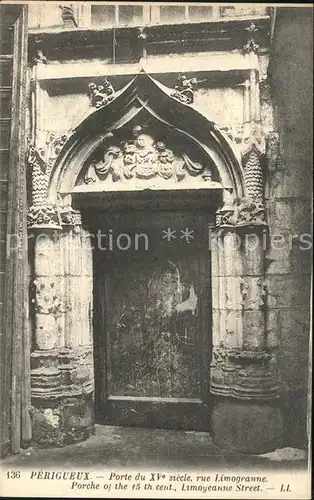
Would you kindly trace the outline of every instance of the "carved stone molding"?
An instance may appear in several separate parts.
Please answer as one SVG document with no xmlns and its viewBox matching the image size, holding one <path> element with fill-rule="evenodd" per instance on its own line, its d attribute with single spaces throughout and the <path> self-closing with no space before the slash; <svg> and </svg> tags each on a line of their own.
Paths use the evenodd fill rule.
<svg viewBox="0 0 314 500">
<path fill-rule="evenodd" d="M 34 205 L 29 208 L 27 216 L 27 223 L 29 229 L 62 229 L 60 216 L 59 212 L 59 208 L 55 205 L 45 204 L 47 205 Z"/>
<path fill-rule="evenodd" d="M 210 366 L 211 374 L 211 384 L 210 391 L 213 395 L 230 397 L 247 400 L 261 400 L 278 398 L 279 392 L 278 376 L 276 365 L 276 360 L 273 354 L 263 351 L 255 352 L 257 351 L 231 350 L 220 347 L 213 348 L 213 358 Z"/>
<path fill-rule="evenodd" d="M 103 159 L 99 161 L 92 160 L 86 172 L 84 179 L 85 184 L 110 180 L 113 182 L 126 181 L 136 178 L 146 180 L 158 177 L 165 180 L 171 180 L 176 182 L 180 182 L 187 176 L 196 177 L 198 176 L 205 181 L 211 180 L 212 174 L 210 169 L 206 166 L 198 162 L 193 160 L 184 152 L 177 154 L 162 141 L 155 140 L 152 135 L 143 132 L 141 127 L 138 126 L 133 129 L 133 139 L 110 145 L 107 148 L 102 154 Z"/>
<path fill-rule="evenodd" d="M 186 104 L 192 104 L 194 101 L 194 94 L 198 82 L 196 78 L 189 79 L 184 75 L 180 75 L 178 78 L 176 83 L 174 87 L 174 91 L 171 94 L 171 96 L 182 102 Z"/>
<path fill-rule="evenodd" d="M 98 85 L 93 82 L 89 83 L 89 89 L 90 103 L 92 107 L 99 108 L 105 105 L 113 99 L 115 93 L 114 89 L 112 85 L 106 77 L 102 84 Z"/>
</svg>

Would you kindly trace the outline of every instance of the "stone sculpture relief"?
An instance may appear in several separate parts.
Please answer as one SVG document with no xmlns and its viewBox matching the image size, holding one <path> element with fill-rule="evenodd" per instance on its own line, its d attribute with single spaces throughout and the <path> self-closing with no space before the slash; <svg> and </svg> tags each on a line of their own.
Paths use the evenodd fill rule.
<svg viewBox="0 0 314 500">
<path fill-rule="evenodd" d="M 110 176 L 113 182 L 128 180 L 135 178 L 146 180 L 157 177 L 178 182 L 184 179 L 186 175 L 195 176 L 201 175 L 204 180 L 211 180 L 211 173 L 209 169 L 200 163 L 192 160 L 185 152 L 179 155 L 175 154 L 173 150 L 169 149 L 165 143 L 154 139 L 151 135 L 142 132 L 141 127 L 135 127 L 133 131 L 134 139 L 126 142 L 122 142 L 118 145 L 110 145 L 103 153 L 103 159 L 97 162 L 92 162 L 89 167 L 84 178 L 84 183 L 89 184 L 94 182 L 105 181 Z"/>
<path fill-rule="evenodd" d="M 61 229 L 62 225 L 80 225 L 79 217 L 74 210 L 70 213 L 66 206 L 63 210 L 53 204 L 47 203 L 48 187 L 52 170 L 56 160 L 69 136 L 69 133 L 64 133 L 60 135 L 48 132 L 43 147 L 36 148 L 32 145 L 29 146 L 28 155 L 28 164 L 31 172 L 32 184 L 31 198 L 32 204 L 29 209 L 27 217 L 28 227 L 33 229 L 38 228 Z"/>
<path fill-rule="evenodd" d="M 171 96 L 186 104 L 192 104 L 194 101 L 194 94 L 198 81 L 196 78 L 189 79 L 184 75 L 180 75 L 178 78 L 176 83 L 174 87 L 174 91 L 171 94 Z"/>
<path fill-rule="evenodd" d="M 99 108 L 103 106 L 113 99 L 115 91 L 112 85 L 106 77 L 102 84 L 98 85 L 93 82 L 89 83 L 89 87 L 90 103 L 92 107 Z"/>
<path fill-rule="evenodd" d="M 221 227 L 224 226 L 232 226 L 236 225 L 238 226 L 250 224 L 251 225 L 266 225 L 266 212 L 264 204 L 261 202 L 256 202 L 249 198 L 250 199 L 242 199 L 239 203 L 235 205 L 234 209 L 226 210 L 223 209 L 216 213 L 216 225 Z"/>
</svg>

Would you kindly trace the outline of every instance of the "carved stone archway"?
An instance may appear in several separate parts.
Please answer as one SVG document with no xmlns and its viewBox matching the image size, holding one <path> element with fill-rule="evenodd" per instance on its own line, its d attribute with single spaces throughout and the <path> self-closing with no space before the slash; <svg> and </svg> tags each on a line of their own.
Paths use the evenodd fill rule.
<svg viewBox="0 0 314 500">
<path fill-rule="evenodd" d="M 211 368 L 210 388 L 215 401 L 212 418 L 213 436 L 218 445 L 234 450 L 256 453 L 277 447 L 281 429 L 281 414 L 277 405 L 278 393 L 276 360 L 265 349 L 265 324 L 264 241 L 267 234 L 266 214 L 263 202 L 264 185 L 259 141 L 251 135 L 244 137 L 242 165 L 229 142 L 215 124 L 197 110 L 142 71 L 124 88 L 106 100 L 77 127 L 70 137 L 64 137 L 59 145 L 60 152 L 53 163 L 47 165 L 39 151 L 31 147 L 29 162 L 32 167 L 32 205 L 29 210 L 29 228 L 34 234 L 34 349 L 32 355 L 32 394 L 34 410 L 34 436 L 36 441 L 62 444 L 85 438 L 92 430 L 94 421 L 93 382 L 92 297 L 92 251 L 88 232 L 81 228 L 81 214 L 73 206 L 73 200 L 90 196 L 105 197 L 109 192 L 199 190 L 219 199 L 215 228 L 211 228 L 213 311 L 213 358 L 209 361 Z M 269 433 L 256 437 L 256 429 L 263 425 L 266 417 Z M 247 417 L 252 425 L 242 424 Z"/>
</svg>

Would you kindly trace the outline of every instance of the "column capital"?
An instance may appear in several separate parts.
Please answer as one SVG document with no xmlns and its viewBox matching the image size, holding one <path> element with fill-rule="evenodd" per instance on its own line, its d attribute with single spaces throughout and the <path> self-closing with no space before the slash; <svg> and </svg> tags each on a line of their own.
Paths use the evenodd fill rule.
<svg viewBox="0 0 314 500">
<path fill-rule="evenodd" d="M 61 219 L 59 209 L 56 205 L 52 204 L 40 204 L 36 205 L 32 205 L 28 210 L 27 219 L 27 225 L 29 230 L 52 230 L 62 230 Z"/>
<path fill-rule="evenodd" d="M 78 226 L 82 224 L 80 211 L 74 210 L 71 206 L 61 207 L 54 204 L 43 204 L 39 205 L 34 205 L 29 208 L 27 218 L 28 230 L 61 230 Z"/>
<path fill-rule="evenodd" d="M 62 226 L 66 228 L 67 227 L 80 226 L 82 225 L 81 212 L 78 210 L 74 210 L 71 206 L 61 207 L 60 212 Z"/>
<path fill-rule="evenodd" d="M 232 207 L 227 206 L 223 207 L 216 212 L 216 228 L 237 229 L 243 229 L 253 227 L 259 227 L 264 228 L 268 227 L 266 219 L 266 210 L 264 204 L 259 201 L 255 201 L 249 198 L 240 200 Z"/>
</svg>

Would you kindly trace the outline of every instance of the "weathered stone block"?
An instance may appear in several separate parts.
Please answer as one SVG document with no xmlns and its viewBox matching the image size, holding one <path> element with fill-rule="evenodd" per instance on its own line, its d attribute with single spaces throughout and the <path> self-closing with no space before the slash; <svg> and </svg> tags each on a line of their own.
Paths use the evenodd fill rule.
<svg viewBox="0 0 314 500">
<path fill-rule="evenodd" d="M 309 303 L 310 279 L 309 275 L 304 274 L 299 276 L 291 275 L 271 275 L 266 277 L 267 297 L 266 303 L 268 308 L 298 307 Z"/>
<path fill-rule="evenodd" d="M 95 421 L 94 412 L 94 404 L 92 398 L 89 397 L 83 400 L 68 404 L 66 402 L 63 407 L 63 418 L 64 434 L 64 438 L 66 442 L 74 442 L 83 438 L 83 433 L 85 429 L 92 427 Z"/>
<path fill-rule="evenodd" d="M 31 353 L 31 357 L 30 359 L 31 365 L 31 369 L 35 369 L 40 367 L 51 368 L 57 368 L 58 364 L 58 350 L 54 350 L 46 351 L 36 350 Z"/>
<path fill-rule="evenodd" d="M 220 305 L 220 294 L 219 292 L 221 284 L 220 283 L 220 277 L 214 276 L 212 278 L 211 286 L 212 285 L 211 289 L 212 301 L 212 306 L 213 310 L 218 309 Z"/>
<path fill-rule="evenodd" d="M 225 347 L 234 348 L 238 347 L 242 347 L 243 343 L 243 325 L 242 310 L 220 310 L 220 341 Z"/>
<path fill-rule="evenodd" d="M 244 240 L 243 251 L 244 252 L 243 259 L 244 264 L 243 267 L 243 275 L 248 275 L 259 276 L 263 274 L 264 266 L 264 260 L 263 245 L 265 246 L 264 242 L 263 237 L 259 232 L 254 232 L 245 236 L 248 238 Z M 266 242 L 266 235 L 265 240 Z"/>
<path fill-rule="evenodd" d="M 243 276 L 241 282 L 241 286 L 240 291 L 242 298 L 241 304 L 243 309 L 254 310 L 259 311 L 263 307 L 265 303 L 266 291 L 266 287 L 264 279 L 260 276 L 256 277 L 248 276 Z"/>
<path fill-rule="evenodd" d="M 216 309 L 212 311 L 212 345 L 214 346 L 218 346 L 220 342 L 221 338 L 220 321 L 220 311 Z"/>
<path fill-rule="evenodd" d="M 59 408 L 55 409 L 49 408 L 41 408 L 33 407 L 33 439 L 36 443 L 40 444 L 49 445 L 62 445 L 62 430 L 61 421 L 62 423 L 61 413 Z"/>
<path fill-rule="evenodd" d="M 287 233 L 289 234 L 292 229 L 292 222 L 293 216 L 292 212 L 291 199 L 283 200 L 272 200 L 268 202 L 268 212 L 271 234 L 283 234 Z"/>
<path fill-rule="evenodd" d="M 59 400 L 49 403 L 49 399 L 40 401 L 36 399 L 36 405 L 33 409 L 33 440 L 38 444 L 45 446 L 61 446 L 83 440 L 93 433 L 93 427 L 95 422 L 94 411 L 94 403 L 92 393 L 84 397 L 63 398 Z"/>
<path fill-rule="evenodd" d="M 46 276 L 51 277 L 60 274 L 60 256 L 58 252 L 58 247 L 56 242 L 56 238 L 53 231 L 45 233 L 43 231 L 39 234 L 33 234 L 35 244 L 35 248 L 36 258 L 34 262 L 34 267 L 36 276 Z"/>
<path fill-rule="evenodd" d="M 283 428 L 283 418 L 281 409 L 278 404 L 263 402 L 259 403 L 238 401 L 230 399 L 228 400 L 221 400 L 217 399 L 213 406 L 212 421 L 212 430 L 214 443 L 228 452 L 255 454 L 260 454 L 272 451 L 282 446 Z"/>
<path fill-rule="evenodd" d="M 225 234 L 223 241 L 223 262 L 221 262 L 221 272 L 223 272 L 224 276 L 241 276 L 243 273 L 243 259 L 241 251 L 241 237 L 236 233 L 231 232 Z"/>
<path fill-rule="evenodd" d="M 286 234 L 292 236 L 299 235 L 305 232 L 309 232 L 310 226 L 309 215 L 311 212 L 311 207 L 308 201 L 305 201 L 304 198 L 289 198 L 272 200 L 268 202 L 269 220 L 271 232 L 273 234 Z"/>
<path fill-rule="evenodd" d="M 48 128 L 52 131 L 56 130 L 60 134 L 60 118 L 62 115 L 62 130 L 68 130 L 74 128 L 82 121 L 86 114 L 90 109 L 90 102 L 87 94 L 83 94 L 75 93 L 76 94 L 59 95 L 47 96 L 45 110 L 45 124 L 44 128 Z M 66 106 L 66 112 L 64 111 Z"/>
<path fill-rule="evenodd" d="M 91 323 L 92 317 L 92 278 L 85 276 L 65 276 L 64 282 L 66 301 L 65 335 L 65 345 L 70 348 L 82 346 L 91 344 L 92 340 L 92 327 Z"/>
<path fill-rule="evenodd" d="M 285 145 L 284 161 L 279 165 L 271 175 L 270 180 L 271 193 L 272 197 L 283 198 L 294 196 L 295 197 L 300 197 L 308 195 L 310 200 L 311 182 L 309 176 L 310 166 L 308 165 L 304 168 L 302 160 L 297 158 L 297 150 L 294 145 L 293 157 L 290 165 L 288 156 L 290 152 L 286 150 L 289 146 L 288 141 Z M 308 177 L 308 182 L 303 182 Z"/>
<path fill-rule="evenodd" d="M 266 310 L 265 315 L 265 324 L 266 344 L 266 348 L 270 349 L 278 347 L 279 339 L 279 327 L 278 310 L 274 309 Z"/>
<path fill-rule="evenodd" d="M 285 241 L 281 241 L 282 248 L 271 246 L 268 251 L 266 257 L 266 263 L 265 270 L 267 275 L 274 274 L 289 274 L 291 270 L 290 255 L 289 243 L 285 237 Z M 278 241 L 274 244 L 279 245 Z"/>
<path fill-rule="evenodd" d="M 288 390 L 283 392 L 282 397 L 282 404 L 284 419 L 284 446 L 308 450 L 308 422 L 307 415 L 309 415 L 308 408 L 308 399 L 306 390 L 302 389 L 303 390 Z"/>
<path fill-rule="evenodd" d="M 302 307 L 296 308 L 278 309 L 278 334 L 281 349 L 293 351 L 299 353 L 300 351 L 309 352 L 310 324 L 310 309 L 306 307 Z"/>
<path fill-rule="evenodd" d="M 238 309 L 242 308 L 243 295 L 242 297 L 243 280 L 239 277 L 228 276 L 228 277 L 220 277 L 219 298 L 219 306 L 221 310 Z"/>
<path fill-rule="evenodd" d="M 260 310 L 245 310 L 243 313 L 243 345 L 246 350 L 265 349 L 264 312 Z"/>
<path fill-rule="evenodd" d="M 307 352 L 301 352 L 291 351 L 284 349 L 280 349 L 278 353 L 278 367 L 280 379 L 282 382 L 283 390 L 298 390 L 307 387 L 308 371 L 308 365 L 309 357 Z"/>
</svg>

